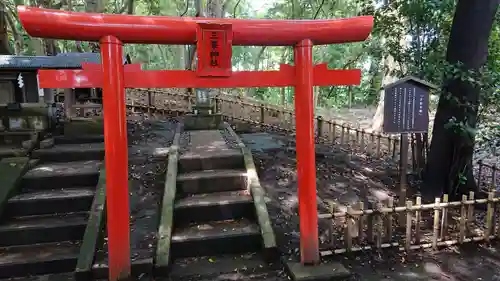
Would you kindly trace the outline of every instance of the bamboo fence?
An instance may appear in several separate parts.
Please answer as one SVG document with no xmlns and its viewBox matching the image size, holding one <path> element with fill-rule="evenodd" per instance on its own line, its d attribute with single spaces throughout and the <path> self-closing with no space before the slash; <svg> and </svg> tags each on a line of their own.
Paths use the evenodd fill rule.
<svg viewBox="0 0 500 281">
<path fill-rule="evenodd" d="M 495 197 L 495 191 L 489 191 L 486 199 L 475 199 L 474 191 L 467 195 L 463 195 L 461 201 L 448 202 L 448 195 L 444 195 L 442 199 L 436 198 L 434 203 L 422 205 L 421 198 L 417 197 L 415 201 L 406 200 L 405 205 L 396 207 L 394 203 L 394 198 L 390 198 L 385 202 L 381 202 L 370 208 L 365 208 L 363 202 L 347 206 L 346 212 L 335 212 L 335 203 L 331 203 L 331 213 L 318 214 L 321 220 L 330 220 L 330 241 L 322 247 L 321 255 L 326 256 L 354 252 L 391 248 L 407 252 L 414 250 L 430 248 L 437 251 L 440 247 L 446 247 L 470 242 L 489 241 L 500 237 L 500 220 L 498 204 L 500 201 L 500 197 Z M 484 219 L 478 219 L 475 209 L 476 205 L 486 205 L 486 215 Z M 337 223 L 338 218 L 342 218 L 342 224 Z"/>
</svg>

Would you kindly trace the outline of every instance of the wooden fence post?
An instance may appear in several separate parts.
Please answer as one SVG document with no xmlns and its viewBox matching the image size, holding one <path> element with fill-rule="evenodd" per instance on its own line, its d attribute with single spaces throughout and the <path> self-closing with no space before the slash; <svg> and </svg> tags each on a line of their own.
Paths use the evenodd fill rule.
<svg viewBox="0 0 500 281">
<path fill-rule="evenodd" d="M 332 121 L 331 124 L 332 127 L 331 128 L 332 144 L 336 145 L 336 137 L 337 139 L 336 134 L 337 125 L 336 123 Z"/>
<path fill-rule="evenodd" d="M 396 161 L 397 157 L 397 142 L 395 138 L 394 137 L 392 144 L 393 148 L 392 149 L 392 160 L 395 161 Z"/>
<path fill-rule="evenodd" d="M 345 129 L 345 128 L 344 124 L 341 125 L 341 129 L 340 144 L 343 145 L 344 145 Z"/>
<path fill-rule="evenodd" d="M 370 132 L 369 150 L 369 153 L 371 153 L 373 157 L 373 154 L 375 150 L 375 144 L 374 146 L 375 140 L 375 134 L 372 132 Z"/>
<path fill-rule="evenodd" d="M 421 218 L 421 209 L 420 211 L 419 209 L 415 211 L 415 242 L 416 244 L 420 244 L 420 238 L 421 224 L 420 226 Z M 421 197 L 417 197 L 416 200 L 416 207 L 421 207 L 422 203 L 421 201 Z"/>
<path fill-rule="evenodd" d="M 332 217 L 332 218 L 329 225 L 330 239 L 330 247 L 333 249 L 335 246 L 335 241 L 334 237 L 335 229 L 335 223 L 334 225 L 335 218 L 336 202 L 332 201 L 329 201 L 328 204 L 330 213 Z"/>
<path fill-rule="evenodd" d="M 377 135 L 377 146 L 376 157 L 381 157 L 381 135 L 379 132 Z"/>
<path fill-rule="evenodd" d="M 405 245 L 405 249 L 407 252 L 409 251 L 411 247 L 412 233 L 412 218 L 413 214 L 412 209 L 412 201 L 408 200 L 407 202 L 406 200 L 406 232 Z"/>
<path fill-rule="evenodd" d="M 147 91 L 147 106 L 148 104 L 147 110 L 148 114 L 152 114 L 151 113 L 152 102 L 151 91 Z"/>
<path fill-rule="evenodd" d="M 486 226 L 486 228 L 484 232 L 485 237 L 485 241 L 488 242 L 490 241 L 490 235 L 495 232 L 494 231 L 494 224 L 493 220 L 494 214 L 494 205 L 493 201 L 494 197 L 494 193 L 493 191 L 489 191 L 488 193 L 487 204 Z"/>
<path fill-rule="evenodd" d="M 446 238 L 448 234 L 448 208 L 446 205 L 448 202 L 449 198 L 448 194 L 444 194 L 443 197 L 443 203 L 445 203 L 445 206 L 442 207 L 442 211 L 441 228 L 441 235 L 440 233 L 441 240 L 446 240 Z"/>
<path fill-rule="evenodd" d="M 323 130 L 323 120 L 321 116 L 317 116 L 316 121 L 317 119 L 317 136 L 318 140 L 321 139 Z"/>
<path fill-rule="evenodd" d="M 361 130 L 361 136 L 360 143 L 359 145 L 362 151 L 365 151 L 365 131 L 363 130 Z"/>
<path fill-rule="evenodd" d="M 366 236 L 368 243 L 373 244 L 374 240 L 374 229 L 375 217 L 375 213 L 372 213 L 368 215 L 366 220 L 367 222 L 367 227 Z M 372 210 L 374 209 L 374 205 L 372 202 L 368 202 L 368 206 L 367 207 Z"/>
<path fill-rule="evenodd" d="M 433 231 L 432 246 L 433 250 L 437 250 L 438 248 L 439 227 L 441 225 L 439 224 L 440 218 L 439 214 L 440 212 L 440 198 L 436 198 L 435 201 L 434 205 L 433 224 Z"/>
<path fill-rule="evenodd" d="M 494 163 L 492 166 L 492 183 L 490 189 L 492 191 L 496 191 L 497 189 L 496 190 L 497 181 L 496 177 L 497 167 Z"/>
<path fill-rule="evenodd" d="M 386 207 L 392 209 L 392 211 L 385 214 L 385 231 L 386 237 L 385 241 L 389 243 L 391 242 L 393 229 L 393 225 L 394 205 L 394 201 L 393 197 L 389 197 L 387 200 L 387 202 Z"/>
<path fill-rule="evenodd" d="M 474 218 L 474 204 L 468 204 L 467 207 L 467 230 L 469 235 L 472 234 L 472 230 Z M 474 191 L 473 193 L 472 190 L 469 194 L 469 200 L 474 201 L 475 201 L 474 197 L 475 197 Z"/>
<path fill-rule="evenodd" d="M 358 239 L 360 243 L 363 239 L 364 233 L 365 217 L 362 213 L 359 217 L 358 222 Z M 358 207 L 359 211 L 363 212 L 364 210 L 364 202 L 360 201 L 358 205 Z"/>
<path fill-rule="evenodd" d="M 262 104 L 260 104 L 260 121 L 261 125 L 264 125 L 265 117 L 265 112 L 264 105 Z"/>
<path fill-rule="evenodd" d="M 354 210 L 353 210 L 352 206 L 348 205 L 347 208 L 345 215 L 346 223 L 345 235 L 346 247 L 346 252 L 350 252 L 352 248 L 352 234 L 354 227 L 354 217 L 352 214 Z"/>
<path fill-rule="evenodd" d="M 466 225 L 467 205 L 466 206 L 467 199 L 467 195 L 462 195 L 461 207 L 460 211 L 459 226 L 459 244 L 461 244 L 463 243 L 466 236 Z"/>
</svg>

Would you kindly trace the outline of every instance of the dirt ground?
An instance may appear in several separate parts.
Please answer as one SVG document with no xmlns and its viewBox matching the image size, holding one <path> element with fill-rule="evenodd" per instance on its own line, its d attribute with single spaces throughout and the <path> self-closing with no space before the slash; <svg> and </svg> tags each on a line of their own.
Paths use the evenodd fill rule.
<svg viewBox="0 0 500 281">
<path fill-rule="evenodd" d="M 463 281 L 478 280 L 500 280 L 500 256 L 498 247 L 491 247 L 484 245 L 470 244 L 465 247 L 453 247 L 439 252 L 425 251 L 416 251 L 409 254 L 385 250 L 381 252 L 370 251 L 349 255 L 339 255 L 324 260 L 337 260 L 353 272 L 352 280 L 375 281 L 444 280 L 457 280 Z M 340 202 L 340 207 L 362 200 L 376 202 L 394 194 L 396 180 L 395 173 L 395 165 L 383 159 L 375 159 L 361 155 L 353 155 L 339 148 L 317 145 L 318 149 L 316 163 L 318 212 L 323 213 L 327 211 L 327 201 L 332 200 Z M 260 180 L 267 193 L 270 214 L 281 252 L 289 259 L 299 259 L 299 225 L 295 154 L 292 149 L 281 149 L 276 148 L 269 150 L 253 149 L 253 155 L 257 166 Z M 329 227 L 330 221 L 319 221 L 320 245 L 325 248 L 330 241 Z M 270 135 L 279 143 L 291 143 L 290 136 L 274 133 Z M 255 146 L 255 142 L 247 145 Z"/>
<path fill-rule="evenodd" d="M 395 196 L 394 190 L 396 182 L 396 166 L 381 159 L 375 159 L 359 155 L 352 155 L 337 148 L 318 145 L 316 166 L 317 180 L 317 192 L 318 212 L 323 213 L 329 213 L 329 201 L 335 201 L 339 203 L 337 208 L 344 211 L 347 205 L 353 205 L 359 201 L 368 202 L 376 202 L 385 200 L 390 196 Z M 276 227 L 277 234 L 282 252 L 295 257 L 299 252 L 298 246 L 299 238 L 299 228 L 297 187 L 296 158 L 293 147 L 282 149 L 273 149 L 273 151 L 252 151 L 258 170 L 261 184 L 266 191 L 269 200 L 268 207 Z M 329 222 L 320 222 L 320 239 L 323 244 L 330 242 L 329 227 Z M 286 144 L 289 137 L 278 134 L 272 134 L 273 138 Z"/>
<path fill-rule="evenodd" d="M 161 120 L 149 119 L 142 115 L 129 116 L 127 126 L 128 132 L 129 154 L 129 183 L 131 227 L 131 254 L 132 262 L 140 260 L 153 258 L 154 250 L 156 246 L 156 234 L 158 230 L 158 226 L 162 196 L 163 192 L 166 168 L 166 154 L 164 154 L 165 149 L 171 145 L 174 135 L 175 121 L 171 120 Z M 100 263 L 107 264 L 107 238 L 96 256 L 96 263 Z"/>
</svg>

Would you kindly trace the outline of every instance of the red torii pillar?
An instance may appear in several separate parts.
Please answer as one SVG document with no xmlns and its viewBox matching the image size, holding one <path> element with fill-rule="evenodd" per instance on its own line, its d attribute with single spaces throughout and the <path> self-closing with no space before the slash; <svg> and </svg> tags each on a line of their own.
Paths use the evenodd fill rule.
<svg viewBox="0 0 500 281">
<path fill-rule="evenodd" d="M 301 260 L 303 264 L 315 264 L 319 262 L 315 163 L 313 86 L 346 85 L 355 85 L 360 83 L 360 70 L 328 70 L 326 64 L 312 65 L 312 45 L 365 41 L 371 31 L 373 24 L 373 17 L 357 17 L 349 19 L 327 20 L 256 20 L 145 16 L 114 15 L 68 12 L 20 6 L 18 12 L 22 24 L 30 36 L 57 39 L 88 41 L 97 41 L 101 42 L 102 66 L 87 64 L 80 70 L 40 70 L 40 88 L 103 87 L 106 157 L 110 280 L 117 280 L 130 274 L 130 252 L 127 177 L 127 157 L 124 88 L 222 88 L 245 87 L 278 87 L 295 86 L 295 93 L 297 159 L 301 245 Z M 122 43 L 198 45 L 199 67 L 196 71 L 172 70 L 143 71 L 138 65 L 122 65 Z M 294 46 L 295 66 L 282 64 L 279 71 L 248 71 L 232 72 L 230 60 L 232 45 L 289 46 Z"/>
</svg>

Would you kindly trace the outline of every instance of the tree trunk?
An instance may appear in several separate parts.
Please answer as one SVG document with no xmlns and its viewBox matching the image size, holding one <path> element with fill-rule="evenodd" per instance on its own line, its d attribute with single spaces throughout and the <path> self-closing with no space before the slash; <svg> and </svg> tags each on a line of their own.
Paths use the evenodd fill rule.
<svg viewBox="0 0 500 281">
<path fill-rule="evenodd" d="M 474 135 L 472 131 L 476 128 L 480 89 L 467 80 L 453 77 L 445 81 L 443 88 L 443 93 L 440 97 L 434 123 L 431 146 L 425 176 L 425 184 L 422 190 L 423 195 L 438 196 L 444 192 L 456 199 L 459 195 L 471 190 L 476 192 L 477 186 L 474 180 L 472 166 L 472 160 L 474 144 Z M 455 66 L 461 63 L 460 70 L 464 72 L 479 70 L 487 61 L 488 49 L 488 41 L 498 6 L 500 0 L 459 0 L 457 4 L 448 45 L 446 58 L 448 63 Z M 449 127 L 450 121 L 455 118 L 454 125 L 462 121 L 465 126 L 460 126 L 455 130 Z M 467 127 L 472 128 L 464 131 Z"/>
<path fill-rule="evenodd" d="M 281 87 L 280 90 L 281 104 L 282 106 L 286 106 L 287 104 L 286 87 Z M 290 47 L 283 47 L 283 52 L 280 60 L 280 64 L 284 64 L 287 62 L 288 54 Z"/>
<path fill-rule="evenodd" d="M 12 15 L 5 11 L 5 19 L 6 19 L 12 33 L 14 41 L 14 54 L 19 55 L 21 54 L 23 45 L 23 40 L 16 28 L 15 22 Z"/>
<path fill-rule="evenodd" d="M 223 18 L 223 10 L 222 0 L 208 0 L 207 3 L 207 17 L 214 18 Z"/>
<path fill-rule="evenodd" d="M 6 8 L 3 2 L 0 2 L 0 54 L 5 55 L 10 54 L 12 53 L 7 32 L 7 13 Z"/>
<path fill-rule="evenodd" d="M 55 56 L 58 52 L 59 54 L 59 49 L 57 45 L 56 40 L 52 39 L 42 39 L 43 42 L 45 50 L 45 54 L 51 56 Z M 41 0 L 43 1 L 39 1 L 41 7 L 51 9 L 53 4 L 53 1 L 51 0 Z"/>
<path fill-rule="evenodd" d="M 189 46 L 188 46 L 186 64 L 184 69 L 191 70 L 195 67 L 193 67 L 195 59 L 194 58 L 196 51 L 196 45 L 191 45 Z M 204 17 L 205 15 L 202 0 L 195 0 L 196 17 Z"/>
<path fill-rule="evenodd" d="M 94 13 L 103 13 L 105 10 L 107 0 L 86 0 L 85 12 Z M 95 42 L 91 42 L 90 41 L 89 46 L 92 52 L 96 53 L 100 53 L 100 48 L 99 43 Z M 77 44 L 79 44 L 78 41 Z"/>
<path fill-rule="evenodd" d="M 393 73 L 396 68 L 396 64 L 393 57 L 389 54 L 384 57 L 382 61 L 382 69 L 385 69 L 381 81 L 381 87 L 392 83 L 397 80 Z M 376 112 L 372 120 L 372 126 L 371 130 L 374 132 L 381 132 L 383 124 L 384 100 L 384 90 L 379 90 L 379 98 L 377 107 Z"/>
<path fill-rule="evenodd" d="M 253 71 L 258 71 L 260 66 L 260 62 L 263 55 L 267 47 L 268 46 L 264 46 L 262 47 L 261 47 L 254 61 L 254 67 Z M 247 97 L 254 98 L 255 98 L 258 88 L 252 87 L 253 88 L 248 88 L 247 93 Z"/>
</svg>

